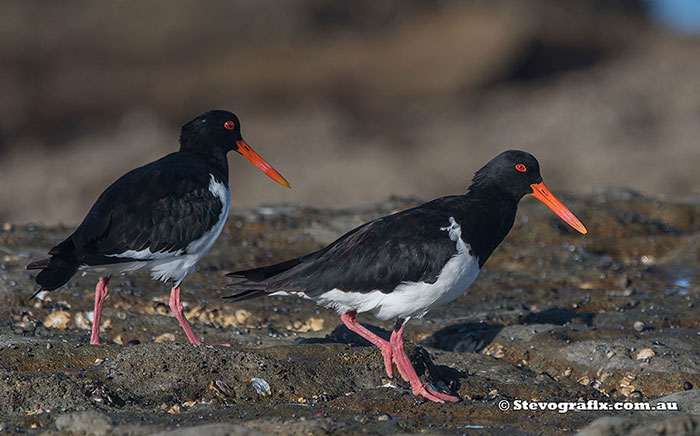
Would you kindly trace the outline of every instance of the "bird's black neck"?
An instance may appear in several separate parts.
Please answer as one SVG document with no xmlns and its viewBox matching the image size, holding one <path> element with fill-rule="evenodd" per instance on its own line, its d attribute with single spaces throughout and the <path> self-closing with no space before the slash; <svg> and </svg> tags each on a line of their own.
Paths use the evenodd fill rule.
<svg viewBox="0 0 700 436">
<path fill-rule="evenodd" d="M 202 159 L 216 172 L 218 176 L 223 177 L 222 181 L 228 185 L 229 172 L 228 165 L 227 155 L 225 151 L 217 149 L 209 150 L 204 150 L 197 148 L 187 147 L 182 145 L 180 149 L 180 153 L 186 153 L 194 155 Z"/>
<path fill-rule="evenodd" d="M 478 186 L 473 185 L 466 194 L 458 197 L 461 211 L 465 215 L 461 223 L 463 240 L 470 244 L 475 253 L 479 258 L 479 265 L 482 266 L 495 249 L 503 240 L 511 229 L 514 223 L 519 200 L 504 192 L 497 187 L 488 185 Z"/>
</svg>

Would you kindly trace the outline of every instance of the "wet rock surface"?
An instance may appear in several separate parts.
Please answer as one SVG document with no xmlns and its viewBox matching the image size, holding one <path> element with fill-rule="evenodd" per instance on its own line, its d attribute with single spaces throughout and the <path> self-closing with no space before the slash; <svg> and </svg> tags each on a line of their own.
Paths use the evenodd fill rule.
<svg viewBox="0 0 700 436">
<path fill-rule="evenodd" d="M 434 404 L 413 396 L 407 383 L 387 381 L 379 352 L 340 324 L 337 315 L 310 302 L 292 298 L 269 298 L 233 304 L 220 298 L 227 295 L 225 271 L 270 263 L 318 249 L 349 229 L 372 218 L 417 204 L 416 199 L 393 199 L 382 204 L 350 210 L 327 210 L 290 205 L 232 211 L 222 237 L 183 284 L 184 309 L 196 332 L 209 345 L 191 346 L 167 307 L 168 287 L 139 272 L 113 278 L 103 314 L 101 338 L 105 346 L 88 345 L 96 276 L 76 277 L 64 288 L 27 302 L 34 288 L 25 264 L 42 256 L 73 229 L 3 224 L 0 232 L 0 433 L 6 434 L 206 434 L 252 435 L 257 434 L 574 434 L 696 434 L 698 423 L 697 388 L 700 384 L 700 269 L 699 264 L 700 198 L 657 199 L 622 189 L 560 196 L 589 228 L 589 235 L 579 236 L 540 204 L 528 198 L 522 202 L 515 227 L 465 295 L 407 326 L 407 351 L 424 381 L 462 398 L 457 404 Z M 576 402 L 580 400 L 643 402 L 677 401 L 680 411 L 601 411 L 513 410 L 515 400 Z M 364 315 L 359 319 L 380 335 L 388 335 L 392 325 Z M 499 410 L 507 400 L 510 410 Z"/>
</svg>

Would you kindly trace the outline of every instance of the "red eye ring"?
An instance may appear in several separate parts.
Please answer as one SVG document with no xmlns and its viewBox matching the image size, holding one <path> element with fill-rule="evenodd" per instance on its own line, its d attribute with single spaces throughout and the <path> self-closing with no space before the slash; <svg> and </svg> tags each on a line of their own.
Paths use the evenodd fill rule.
<svg viewBox="0 0 700 436">
<path fill-rule="evenodd" d="M 233 130 L 235 127 L 235 123 L 232 121 L 227 121 L 224 123 L 224 127 L 228 130 Z"/>
<path fill-rule="evenodd" d="M 526 172 L 527 170 L 526 166 L 521 163 L 515 165 L 515 169 L 520 172 Z"/>
</svg>

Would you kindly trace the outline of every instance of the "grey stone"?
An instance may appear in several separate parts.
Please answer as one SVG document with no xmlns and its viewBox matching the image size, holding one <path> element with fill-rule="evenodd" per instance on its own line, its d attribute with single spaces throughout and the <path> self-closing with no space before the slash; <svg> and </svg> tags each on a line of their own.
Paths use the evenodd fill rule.
<svg viewBox="0 0 700 436">
<path fill-rule="evenodd" d="M 243 426 L 224 423 L 220 423 L 218 424 L 212 424 L 182 428 L 175 430 L 162 432 L 154 434 L 153 436 L 263 436 L 263 434 Z"/>
<path fill-rule="evenodd" d="M 597 419 L 580 431 L 576 436 L 621 436 L 629 434 L 630 430 L 634 427 L 634 423 L 630 420 L 622 417 L 617 417 L 608 416 Z"/>
<path fill-rule="evenodd" d="M 700 415 L 700 390 L 691 390 L 687 391 L 682 391 L 670 394 L 659 398 L 651 402 L 652 407 L 660 402 L 677 402 L 679 411 L 686 414 Z M 670 413 L 666 412 L 657 411 L 656 414 L 665 413 Z"/>
<path fill-rule="evenodd" d="M 664 414 L 665 418 L 653 421 L 636 417 L 606 417 L 600 418 L 587 426 L 575 436 L 695 436 L 700 436 L 700 416 L 696 416 L 683 414 L 674 414 L 669 416 Z"/>
<path fill-rule="evenodd" d="M 55 421 L 56 428 L 60 431 L 75 435 L 96 436 L 105 436 L 112 428 L 112 421 L 110 417 L 98 411 L 84 411 L 82 412 L 77 412 L 61 415 Z"/>
</svg>

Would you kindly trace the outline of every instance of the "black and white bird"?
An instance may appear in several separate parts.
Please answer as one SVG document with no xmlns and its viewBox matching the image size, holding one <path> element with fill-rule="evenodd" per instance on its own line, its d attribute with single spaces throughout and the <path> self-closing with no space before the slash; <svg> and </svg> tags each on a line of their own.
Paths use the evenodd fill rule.
<svg viewBox="0 0 700 436">
<path fill-rule="evenodd" d="M 337 311 L 346 326 L 378 347 L 382 353 L 387 374 L 394 378 L 394 363 L 401 376 L 411 384 L 413 393 L 437 402 L 458 401 L 456 397 L 439 392 L 422 384 L 404 350 L 402 335 L 405 324 L 410 318 L 421 318 L 433 308 L 447 303 L 462 295 L 476 278 L 481 268 L 512 227 L 520 199 L 530 193 L 543 202 L 565 221 L 582 234 L 587 232 L 581 222 L 544 186 L 537 159 L 527 152 L 511 150 L 501 153 L 476 172 L 466 194 L 439 198 L 411 209 L 376 219 L 352 230 L 319 251 L 275 265 L 230 273 L 229 275 L 247 280 L 231 285 L 237 293 L 228 298 L 238 301 L 265 295 L 293 295 L 313 300 L 318 304 Z M 396 324 L 389 341 L 375 335 L 356 321 L 356 313 L 371 312 L 380 320 L 395 320 Z"/>
<path fill-rule="evenodd" d="M 262 171 L 278 183 L 288 188 L 290 184 L 243 140 L 239 120 L 233 113 L 221 110 L 213 110 L 200 115 L 183 126 L 180 137 L 180 150 L 123 175 L 102 193 L 80 225 L 69 237 L 49 251 L 50 257 L 27 265 L 27 269 L 41 269 L 35 280 L 40 287 L 36 293 L 54 290 L 65 284 L 78 270 L 96 270 L 103 274 L 96 287 L 93 325 L 90 344 L 99 344 L 99 327 L 103 302 L 108 293 L 108 283 L 112 274 L 144 268 L 149 269 L 153 279 L 172 282 L 170 308 L 182 326 L 190 342 L 201 344 L 184 316 L 180 296 L 180 284 L 214 243 L 221 232 L 229 212 L 230 199 L 228 185 L 229 179 L 227 153 L 233 150 L 244 156 Z"/>
</svg>

